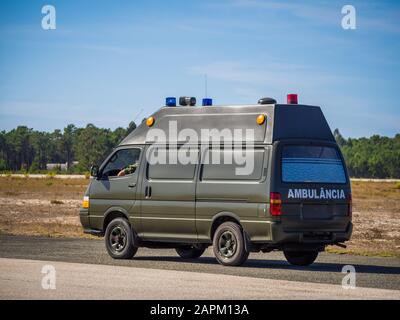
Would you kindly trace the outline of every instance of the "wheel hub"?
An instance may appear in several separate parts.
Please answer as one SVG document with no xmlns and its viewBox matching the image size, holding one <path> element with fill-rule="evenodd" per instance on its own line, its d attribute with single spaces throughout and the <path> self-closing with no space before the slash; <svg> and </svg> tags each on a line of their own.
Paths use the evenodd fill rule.
<svg viewBox="0 0 400 320">
<path fill-rule="evenodd" d="M 221 235 L 219 239 L 218 246 L 218 251 L 221 256 L 226 259 L 231 257 L 236 253 L 236 249 L 237 245 L 235 236 L 234 235 L 231 231 L 226 231 L 221 234 Z"/>
<path fill-rule="evenodd" d="M 126 241 L 127 237 L 126 232 L 122 227 L 118 226 L 117 226 L 112 229 L 112 230 L 110 234 L 110 240 L 111 248 L 116 252 L 120 252 L 124 249 L 126 245 Z"/>
</svg>

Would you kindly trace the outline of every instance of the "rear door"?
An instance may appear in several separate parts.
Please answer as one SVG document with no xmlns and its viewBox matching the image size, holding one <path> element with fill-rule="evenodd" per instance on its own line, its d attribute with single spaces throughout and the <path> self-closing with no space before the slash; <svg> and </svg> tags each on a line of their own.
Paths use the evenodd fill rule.
<svg viewBox="0 0 400 320">
<path fill-rule="evenodd" d="M 349 216 L 349 200 L 351 191 L 347 172 L 341 152 L 335 143 L 316 141 L 288 141 L 274 143 L 274 164 L 272 190 L 281 194 L 282 202 L 282 219 L 286 221 L 284 225 L 285 231 L 297 231 L 301 230 L 318 231 L 343 231 L 347 225 L 346 219 L 341 219 Z"/>
</svg>

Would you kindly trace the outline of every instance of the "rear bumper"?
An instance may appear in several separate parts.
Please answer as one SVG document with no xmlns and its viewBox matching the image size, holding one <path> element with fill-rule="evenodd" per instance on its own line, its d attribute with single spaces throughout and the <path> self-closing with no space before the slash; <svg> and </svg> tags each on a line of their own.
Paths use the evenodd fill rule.
<svg viewBox="0 0 400 320">
<path fill-rule="evenodd" d="M 316 250 L 323 251 L 326 245 L 331 245 L 348 241 L 351 237 L 353 229 L 353 225 L 350 218 L 341 218 L 337 219 L 341 221 L 317 221 L 314 223 L 303 225 L 302 228 L 288 228 L 289 224 L 286 220 L 271 222 L 270 227 L 270 240 L 268 241 L 253 242 L 254 245 L 262 250 L 266 250 L 268 251 L 276 249 L 283 250 Z"/>
<path fill-rule="evenodd" d="M 344 229 L 338 230 L 333 230 L 329 228 L 316 228 L 301 230 L 288 230 L 283 227 L 281 223 L 272 224 L 271 226 L 272 236 L 273 242 L 278 244 L 291 242 L 292 243 L 315 243 L 332 244 L 347 241 L 350 239 L 352 232 L 353 228 L 353 224 L 349 221 Z"/>
</svg>

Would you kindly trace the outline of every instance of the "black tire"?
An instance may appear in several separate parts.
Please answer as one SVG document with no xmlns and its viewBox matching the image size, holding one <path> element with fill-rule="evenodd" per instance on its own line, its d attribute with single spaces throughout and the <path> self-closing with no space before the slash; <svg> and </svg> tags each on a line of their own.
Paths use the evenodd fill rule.
<svg viewBox="0 0 400 320">
<path fill-rule="evenodd" d="M 126 219 L 122 218 L 116 218 L 109 223 L 106 229 L 105 236 L 105 242 L 107 251 L 112 258 L 117 259 L 131 259 L 137 252 L 138 248 L 135 244 L 135 236 L 133 231 L 130 225 Z"/>
<path fill-rule="evenodd" d="M 286 258 L 288 262 L 292 265 L 299 266 L 307 266 L 312 264 L 316 259 L 318 255 L 318 251 L 284 251 L 285 258 Z"/>
<path fill-rule="evenodd" d="M 225 222 L 218 227 L 214 235 L 213 242 L 213 248 L 214 254 L 218 262 L 223 265 L 228 266 L 238 266 L 243 264 L 248 258 L 249 252 L 246 248 L 244 235 L 239 225 L 233 222 Z"/>
<path fill-rule="evenodd" d="M 179 247 L 175 249 L 179 256 L 184 259 L 194 259 L 198 258 L 205 252 L 206 248 L 202 246 L 191 245 L 187 245 L 189 246 Z"/>
</svg>

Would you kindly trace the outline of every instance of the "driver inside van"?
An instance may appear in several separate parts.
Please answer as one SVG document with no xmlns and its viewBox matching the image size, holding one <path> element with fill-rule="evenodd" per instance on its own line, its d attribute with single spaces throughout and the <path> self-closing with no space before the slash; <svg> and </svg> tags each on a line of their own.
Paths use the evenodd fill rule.
<svg viewBox="0 0 400 320">
<path fill-rule="evenodd" d="M 138 163 L 134 163 L 136 164 L 132 164 L 127 166 L 121 170 L 119 172 L 117 176 L 119 177 L 127 175 L 135 172 L 138 166 Z"/>
</svg>

